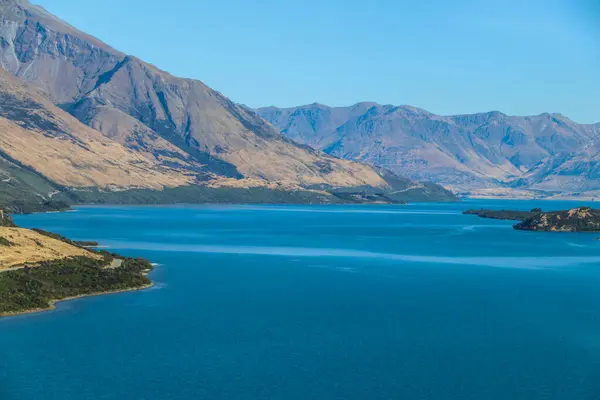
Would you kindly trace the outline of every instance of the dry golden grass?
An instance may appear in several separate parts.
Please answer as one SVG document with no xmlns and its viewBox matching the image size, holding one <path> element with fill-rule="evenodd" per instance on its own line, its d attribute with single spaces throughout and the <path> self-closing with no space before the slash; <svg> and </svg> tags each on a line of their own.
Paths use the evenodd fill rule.
<svg viewBox="0 0 600 400">
<path fill-rule="evenodd" d="M 0 271 L 4 269 L 15 267 L 25 264 L 32 264 L 44 261 L 48 261 L 77 256 L 85 256 L 99 259 L 101 257 L 83 249 L 79 248 L 49 237 L 44 236 L 28 229 L 0 227 L 0 237 L 9 241 L 12 245 L 10 246 L 0 245 Z"/>
<path fill-rule="evenodd" d="M 254 188 L 266 188 L 274 190 L 307 190 L 298 185 L 290 182 L 268 181 L 263 179 L 253 178 L 236 179 L 234 178 L 218 178 L 209 182 L 207 186 L 211 188 L 221 188 L 225 187 L 230 188 L 241 188 L 245 189 Z"/>
<path fill-rule="evenodd" d="M 327 184 L 335 187 L 368 185 L 376 187 L 387 187 L 387 183 L 380 177 L 372 167 L 351 161 L 333 158 L 321 153 L 311 152 L 279 140 L 265 140 L 240 127 L 246 136 L 236 137 L 236 143 L 227 143 L 227 149 L 233 149 L 234 145 L 239 148 L 234 151 L 228 150 L 218 155 L 223 159 L 235 165 L 242 174 L 249 178 L 259 178 L 279 182 L 284 182 L 301 185 L 310 185 Z M 320 165 L 329 164 L 330 169 L 326 172 L 321 170 Z"/>
<path fill-rule="evenodd" d="M 176 169 L 166 167 L 147 155 L 130 149 L 106 137 L 101 133 L 83 124 L 74 117 L 52 104 L 34 89 L 17 80 L 5 71 L 0 68 L 0 93 L 13 96 L 14 100 L 23 104 L 21 111 L 32 119 L 38 118 L 48 124 L 54 124 L 57 132 L 44 130 L 29 126 L 19 119 L 15 120 L 0 117 L 0 149 L 12 158 L 33 169 L 55 182 L 65 186 L 80 187 L 92 186 L 102 188 L 145 188 L 160 189 L 191 184 L 195 178 Z"/>
</svg>

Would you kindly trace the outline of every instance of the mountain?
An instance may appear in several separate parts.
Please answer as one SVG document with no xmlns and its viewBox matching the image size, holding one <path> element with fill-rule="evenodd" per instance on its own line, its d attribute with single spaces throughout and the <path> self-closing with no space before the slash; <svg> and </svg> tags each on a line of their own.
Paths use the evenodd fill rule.
<svg viewBox="0 0 600 400">
<path fill-rule="evenodd" d="M 330 192 L 340 188 L 370 188 L 380 192 L 400 193 L 409 190 L 421 200 L 453 199 L 453 195 L 437 186 L 427 185 L 396 177 L 365 164 L 337 158 L 292 141 L 258 116 L 197 80 L 178 78 L 136 58 L 122 53 L 60 20 L 43 9 L 24 0 L 0 0 L 0 66 L 9 73 L 0 77 L 5 84 L 1 87 L 6 103 L 18 111 L 6 111 L 1 116 L 14 132 L 0 143 L 0 150 L 6 155 L 5 170 L 19 165 L 54 184 L 68 188 L 94 188 L 106 191 L 141 189 L 158 191 L 186 187 L 203 187 L 202 196 L 211 188 L 276 190 L 282 192 L 311 192 L 312 201 L 331 200 Z M 30 152 L 25 150 L 24 137 L 34 138 L 40 149 Z M 34 124 L 25 121 L 37 106 L 44 110 L 35 112 L 45 121 Z M 37 105 L 19 114 L 29 100 Z M 13 92 L 30 93 L 22 102 Z M 62 142 L 53 140 L 52 134 L 70 138 Z M 28 85 L 19 87 L 8 74 Z M 107 148 L 101 152 L 87 142 Z M 187 196 L 186 201 L 201 194 Z M 58 128 L 51 125 L 56 119 Z"/>
<path fill-rule="evenodd" d="M 99 132 L 85 125 L 47 100 L 39 93 L 0 68 L 0 204 L 9 204 L 18 211 L 28 211 L 33 204 L 38 204 L 37 208 L 61 208 L 68 199 L 65 188 L 96 188 L 100 190 L 147 189 L 161 189 L 191 184 L 195 177 L 156 159 L 148 158 L 108 138 Z"/>
<path fill-rule="evenodd" d="M 0 144 L 2 171 L 7 180 L 17 172 L 27 175 L 22 181 L 45 180 L 41 192 L 65 192 L 64 188 L 95 188 L 103 191 L 146 190 L 158 191 L 175 188 L 190 187 L 275 190 L 282 192 L 311 191 L 317 198 L 330 198 L 330 192 L 342 188 L 372 189 L 381 192 L 401 193 L 408 190 L 421 200 L 452 199 L 453 195 L 439 187 L 399 178 L 368 165 L 337 158 L 292 141 L 255 114 L 236 104 L 220 93 L 195 80 L 178 78 L 136 58 L 122 53 L 60 20 L 43 9 L 24 0 L 0 0 L 0 65 L 7 73 L 0 75 L 3 100 L 2 123 L 10 127 L 11 134 L 4 137 Z M 37 115 L 35 124 L 27 119 L 33 112 Z M 28 152 L 24 146 L 26 141 L 35 148 Z M 24 183 L 20 189 L 31 192 Z M 35 193 L 46 198 L 48 193 Z"/>
<path fill-rule="evenodd" d="M 470 115 L 441 116 L 410 106 L 381 105 L 374 103 L 360 103 L 347 107 L 330 107 L 318 103 L 292 108 L 265 107 L 254 111 L 276 127 L 286 136 L 335 156 L 378 165 L 417 180 L 431 180 L 465 194 L 526 194 L 539 196 L 600 191 L 600 124 L 592 125 L 578 124 L 559 114 L 546 114 L 522 117 L 509 116 L 497 111 Z"/>
<path fill-rule="evenodd" d="M 120 188 L 139 187 L 160 189 L 166 187 L 183 185 L 192 182 L 192 177 L 182 174 L 177 169 L 153 159 L 144 157 L 83 124 L 69 114 L 43 98 L 4 71 L 0 70 L 0 144 L 3 156 L 32 167 L 35 171 L 61 186 L 82 187 L 89 186 L 103 188 L 114 186 Z"/>
</svg>

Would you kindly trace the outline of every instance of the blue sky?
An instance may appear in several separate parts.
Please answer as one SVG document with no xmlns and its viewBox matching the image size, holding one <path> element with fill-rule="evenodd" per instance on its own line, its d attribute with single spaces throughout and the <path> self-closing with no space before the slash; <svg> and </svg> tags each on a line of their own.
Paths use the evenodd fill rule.
<svg viewBox="0 0 600 400">
<path fill-rule="evenodd" d="M 581 123 L 600 122 L 600 2 L 596 0 L 508 0 L 501 1 L 437 0 L 406 1 L 392 0 L 304 0 L 300 1 L 272 0 L 95 0 L 31 0 L 72 24 L 126 53 L 136 56 L 176 75 L 200 80 L 234 100 L 254 107 L 270 105 L 291 106 L 316 102 L 332 105 L 347 105 L 362 101 L 374 101 L 386 104 L 411 104 L 442 115 L 495 110 L 517 115 L 559 112 Z"/>
</svg>

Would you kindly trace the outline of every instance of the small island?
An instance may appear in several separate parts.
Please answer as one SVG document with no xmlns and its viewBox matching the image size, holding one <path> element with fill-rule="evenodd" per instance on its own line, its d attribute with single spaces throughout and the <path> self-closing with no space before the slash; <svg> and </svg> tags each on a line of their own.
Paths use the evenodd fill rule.
<svg viewBox="0 0 600 400">
<path fill-rule="evenodd" d="M 521 230 L 555 232 L 600 232 L 600 210 L 593 209 L 590 207 L 580 207 L 568 210 L 545 212 L 538 208 L 528 211 L 498 210 L 467 210 L 462 214 L 475 215 L 483 218 L 522 221 L 512 227 L 517 230 Z"/>
<path fill-rule="evenodd" d="M 0 211 L 0 316 L 5 316 L 49 310 L 53 308 L 56 302 L 81 297 L 149 288 L 153 284 L 147 276 L 153 267 L 147 260 L 123 257 L 104 251 L 98 251 L 88 248 L 96 242 L 76 242 L 56 234 L 37 229 L 33 230 L 18 228 L 6 212 Z"/>
</svg>

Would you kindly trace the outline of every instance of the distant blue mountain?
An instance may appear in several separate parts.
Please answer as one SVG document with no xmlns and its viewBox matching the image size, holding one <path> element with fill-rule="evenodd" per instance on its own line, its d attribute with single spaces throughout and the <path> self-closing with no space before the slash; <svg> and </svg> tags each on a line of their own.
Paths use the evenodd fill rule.
<svg viewBox="0 0 600 400">
<path fill-rule="evenodd" d="M 385 167 L 414 179 L 430 180 L 465 194 L 498 195 L 548 196 L 570 194 L 595 196 L 600 189 L 600 124 L 590 125 L 577 124 L 561 114 L 545 114 L 521 117 L 509 116 L 497 111 L 469 115 L 441 116 L 413 107 L 360 103 L 347 107 L 330 107 L 318 103 L 292 108 L 265 107 L 254 111 L 291 139 L 339 157 L 366 162 Z"/>
</svg>

